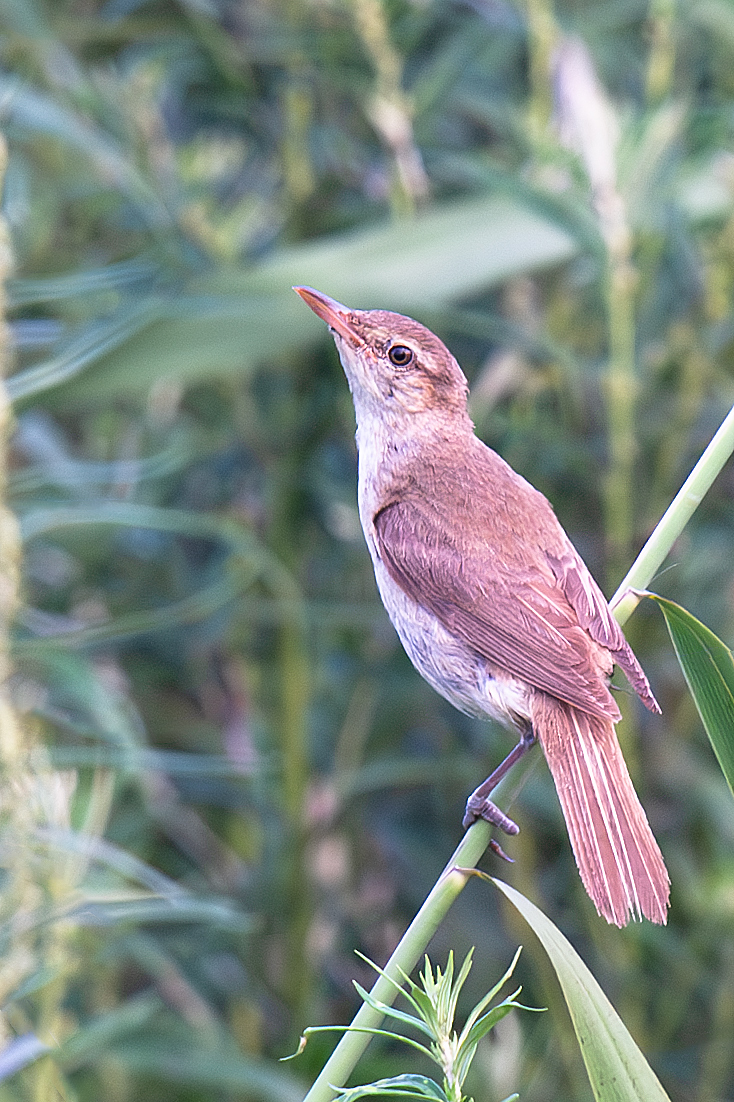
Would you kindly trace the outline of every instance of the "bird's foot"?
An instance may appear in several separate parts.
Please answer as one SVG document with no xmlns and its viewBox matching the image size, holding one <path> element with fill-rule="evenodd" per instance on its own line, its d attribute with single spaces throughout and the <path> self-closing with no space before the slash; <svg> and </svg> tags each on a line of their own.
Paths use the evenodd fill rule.
<svg viewBox="0 0 734 1102">
<path fill-rule="evenodd" d="M 499 828 L 508 835 L 514 835 L 519 833 L 519 827 L 495 804 L 488 797 L 480 795 L 478 790 L 468 798 L 462 825 L 466 829 L 479 819 L 483 819 Z"/>
</svg>

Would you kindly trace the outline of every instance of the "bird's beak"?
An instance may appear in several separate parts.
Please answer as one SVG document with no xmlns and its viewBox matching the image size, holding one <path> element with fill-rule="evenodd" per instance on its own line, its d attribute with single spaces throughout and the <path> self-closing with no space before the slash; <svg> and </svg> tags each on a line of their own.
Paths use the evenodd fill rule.
<svg viewBox="0 0 734 1102">
<path fill-rule="evenodd" d="M 352 311 L 335 300 L 320 292 L 306 286 L 296 286 L 292 288 L 315 313 L 325 321 L 329 327 L 356 347 L 364 343 L 354 326 Z"/>
</svg>

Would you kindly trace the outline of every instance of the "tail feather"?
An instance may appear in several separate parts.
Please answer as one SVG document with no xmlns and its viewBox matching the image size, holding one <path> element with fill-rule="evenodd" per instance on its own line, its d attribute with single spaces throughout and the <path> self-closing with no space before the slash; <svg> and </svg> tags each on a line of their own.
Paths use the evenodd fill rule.
<svg viewBox="0 0 734 1102">
<path fill-rule="evenodd" d="M 611 720 L 588 714 L 545 694 L 536 693 L 533 702 L 533 726 L 541 744 L 555 783 L 577 864 L 585 887 L 600 914 L 610 922 L 622 927 L 631 918 L 645 917 L 656 923 L 666 923 L 670 884 L 663 858 L 633 786 Z"/>
</svg>

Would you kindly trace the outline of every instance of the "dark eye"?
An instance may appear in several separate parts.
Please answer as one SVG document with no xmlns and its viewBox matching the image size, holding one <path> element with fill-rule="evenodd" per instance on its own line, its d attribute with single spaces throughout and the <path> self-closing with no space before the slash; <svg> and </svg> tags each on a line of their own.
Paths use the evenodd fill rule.
<svg viewBox="0 0 734 1102">
<path fill-rule="evenodd" d="M 414 355 L 412 349 L 404 345 L 396 344 L 391 347 L 388 352 L 388 358 L 393 365 L 399 367 L 404 367 L 411 363 Z"/>
</svg>

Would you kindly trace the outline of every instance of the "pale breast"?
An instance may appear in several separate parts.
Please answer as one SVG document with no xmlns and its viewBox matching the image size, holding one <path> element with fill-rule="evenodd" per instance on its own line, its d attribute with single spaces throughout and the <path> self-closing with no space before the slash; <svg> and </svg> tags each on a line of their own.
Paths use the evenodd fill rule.
<svg viewBox="0 0 734 1102">
<path fill-rule="evenodd" d="M 493 719 L 507 726 L 522 727 L 531 717 L 529 698 L 533 691 L 529 685 L 491 668 L 490 663 L 460 639 L 448 631 L 434 614 L 414 601 L 389 574 L 379 554 L 373 518 L 384 503 L 386 488 L 396 483 L 411 452 L 420 451 L 419 443 L 409 436 L 401 436 L 388 432 L 384 421 L 358 415 L 359 486 L 358 491 L 360 518 L 373 565 L 377 584 L 384 606 L 413 665 L 430 685 L 462 712 L 475 717 Z"/>
<path fill-rule="evenodd" d="M 384 605 L 411 662 L 428 683 L 462 712 L 475 717 L 495 720 L 507 726 L 520 727 L 531 720 L 530 697 L 533 691 L 531 687 L 498 671 L 492 671 L 488 662 L 450 633 L 433 614 L 412 600 L 390 576 L 374 550 L 370 545 L 378 588 Z"/>
</svg>

